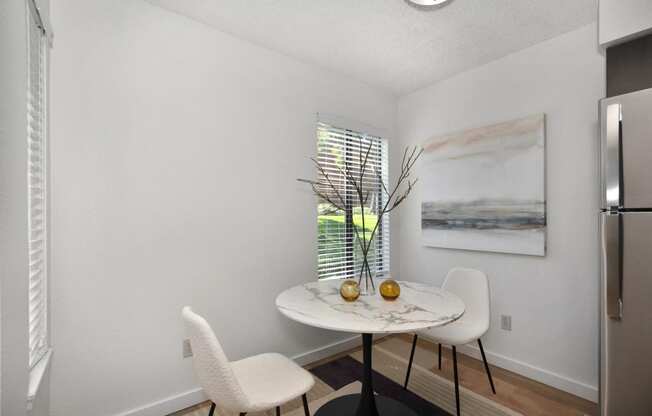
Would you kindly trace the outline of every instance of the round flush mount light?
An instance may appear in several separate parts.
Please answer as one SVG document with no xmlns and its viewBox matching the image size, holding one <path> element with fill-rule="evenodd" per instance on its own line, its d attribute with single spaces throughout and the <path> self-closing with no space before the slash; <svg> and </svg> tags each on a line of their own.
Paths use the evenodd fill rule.
<svg viewBox="0 0 652 416">
<path fill-rule="evenodd" d="M 409 4 L 422 7 L 435 6 L 442 6 L 451 1 L 452 0 L 406 0 Z"/>
</svg>

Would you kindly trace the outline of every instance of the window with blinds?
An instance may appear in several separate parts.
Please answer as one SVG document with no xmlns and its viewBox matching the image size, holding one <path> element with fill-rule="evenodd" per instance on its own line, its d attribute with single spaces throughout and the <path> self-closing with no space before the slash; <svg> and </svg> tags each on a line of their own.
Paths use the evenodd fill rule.
<svg viewBox="0 0 652 416">
<path fill-rule="evenodd" d="M 34 7 L 30 7 L 28 56 L 27 127 L 28 177 L 28 191 L 29 275 L 29 363 L 31 368 L 41 359 L 48 349 L 47 288 L 47 206 L 47 96 L 46 91 L 48 42 L 42 25 Z"/>
<path fill-rule="evenodd" d="M 388 175 L 388 146 L 386 141 L 379 137 L 319 122 L 317 128 L 318 150 L 317 159 L 322 166 L 344 200 L 343 210 L 335 207 L 327 201 L 320 198 L 318 204 L 318 273 L 319 279 L 358 277 L 363 263 L 362 250 L 358 238 L 371 239 L 374 228 L 377 227 L 368 256 L 370 271 L 379 277 L 389 272 L 389 219 L 386 215 L 378 225 L 376 218 L 378 207 L 384 205 L 386 196 L 383 192 L 383 184 L 387 185 Z M 355 187 L 347 182 L 344 173 L 348 169 L 353 175 L 361 174 L 361 166 L 368 149 L 369 151 L 363 181 L 363 190 L 368 199 L 362 207 Z M 326 180 L 325 176 L 322 172 L 318 180 Z M 362 221 L 362 209 L 365 214 L 364 225 Z"/>
</svg>

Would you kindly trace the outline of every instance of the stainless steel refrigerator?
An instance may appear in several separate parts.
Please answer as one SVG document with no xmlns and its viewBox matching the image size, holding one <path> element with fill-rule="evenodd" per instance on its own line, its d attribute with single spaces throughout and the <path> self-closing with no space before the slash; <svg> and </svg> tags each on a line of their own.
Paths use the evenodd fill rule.
<svg viewBox="0 0 652 416">
<path fill-rule="evenodd" d="M 600 104 L 601 132 L 602 203 L 601 212 L 601 354 L 600 383 L 602 416 L 652 416 L 652 88 L 602 100 Z"/>
</svg>

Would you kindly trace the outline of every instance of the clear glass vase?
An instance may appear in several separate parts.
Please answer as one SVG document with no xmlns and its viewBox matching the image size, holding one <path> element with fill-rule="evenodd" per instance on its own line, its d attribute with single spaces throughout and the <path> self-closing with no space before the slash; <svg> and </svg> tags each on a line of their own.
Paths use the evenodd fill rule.
<svg viewBox="0 0 652 416">
<path fill-rule="evenodd" d="M 373 275 L 365 258 L 362 265 L 360 275 L 358 280 L 358 284 L 360 288 L 360 294 L 363 296 L 370 296 L 375 295 L 376 289 Z"/>
</svg>

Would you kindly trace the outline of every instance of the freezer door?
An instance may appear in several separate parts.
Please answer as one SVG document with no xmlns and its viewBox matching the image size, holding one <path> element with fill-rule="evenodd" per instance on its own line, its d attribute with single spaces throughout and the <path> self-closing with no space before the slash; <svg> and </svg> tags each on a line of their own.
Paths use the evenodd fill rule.
<svg viewBox="0 0 652 416">
<path fill-rule="evenodd" d="M 652 243 L 652 212 L 631 212 L 614 215 L 619 218 L 621 252 L 620 265 L 620 293 L 622 301 L 622 314 L 615 317 L 608 314 L 609 282 L 605 275 L 609 266 L 609 254 L 605 252 L 604 240 L 609 238 L 608 220 L 604 219 L 610 214 L 603 214 L 603 262 L 603 283 L 602 294 L 603 298 L 602 319 L 602 355 L 601 378 L 603 416 L 647 416 L 652 415 Z"/>
<path fill-rule="evenodd" d="M 652 208 L 652 183 L 650 179 L 652 164 L 652 89 L 641 91 L 601 100 L 601 136 L 602 170 L 602 207 L 607 208 L 617 206 L 628 208 Z"/>
</svg>

